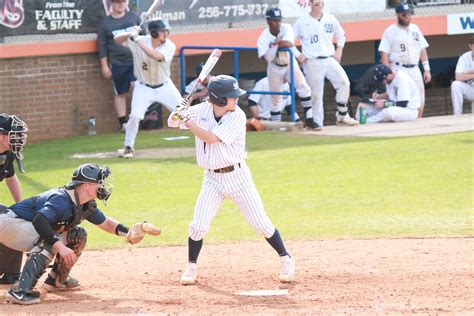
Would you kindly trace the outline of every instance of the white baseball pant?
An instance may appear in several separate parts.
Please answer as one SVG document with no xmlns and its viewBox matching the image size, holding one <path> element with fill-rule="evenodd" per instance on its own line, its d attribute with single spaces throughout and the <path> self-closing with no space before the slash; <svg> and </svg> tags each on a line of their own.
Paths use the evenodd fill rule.
<svg viewBox="0 0 474 316">
<path fill-rule="evenodd" d="M 463 112 L 463 105 L 464 99 L 474 102 L 474 85 L 465 82 L 459 81 L 453 81 L 451 85 L 451 93 L 453 109 L 453 115 L 461 115 Z"/>
<path fill-rule="evenodd" d="M 283 86 L 285 82 L 290 82 L 290 65 L 285 67 L 281 67 L 273 63 L 269 63 L 267 66 L 267 76 L 269 81 L 269 85 L 270 91 L 283 91 Z M 311 91 L 301 70 L 298 66 L 298 64 L 295 60 L 294 65 L 294 77 L 295 91 L 300 98 L 306 98 L 311 96 Z M 271 95 L 272 102 L 273 106 L 273 111 L 278 112 L 280 111 L 280 106 L 281 95 Z"/>
<path fill-rule="evenodd" d="M 154 102 L 158 102 L 166 106 L 171 113 L 181 99 L 181 95 L 171 80 L 167 81 L 163 86 L 154 89 L 149 87 L 137 80 L 133 91 L 131 108 L 131 112 L 126 127 L 126 132 L 124 145 L 132 147 L 133 149 L 137 133 L 138 133 L 140 120 L 142 120 L 149 106 Z"/>
<path fill-rule="evenodd" d="M 375 108 L 375 106 L 368 104 L 366 104 L 367 123 L 390 122 L 397 122 L 412 121 L 418 119 L 418 109 L 412 109 L 395 106 L 390 107 L 382 109 Z M 360 114 L 358 106 L 356 114 L 356 120 L 360 120 Z"/>
<path fill-rule="evenodd" d="M 323 106 L 324 88 L 324 82 L 326 77 L 329 80 L 336 91 L 336 96 L 335 98 L 337 103 L 346 104 L 348 101 L 350 94 L 350 82 L 348 77 L 341 65 L 333 58 L 329 57 L 330 58 L 321 59 L 313 58 L 309 59 L 304 63 L 303 68 L 309 85 L 311 89 L 313 102 L 313 114 L 314 120 L 319 126 L 323 126 L 324 120 L 324 110 Z"/>
<path fill-rule="evenodd" d="M 219 208 L 226 197 L 229 197 L 237 206 L 247 222 L 252 226 L 257 233 L 261 234 L 266 238 L 270 238 L 275 233 L 275 227 L 267 216 L 260 196 L 253 181 L 250 171 L 246 165 L 241 163 L 241 167 L 227 173 L 215 173 L 212 171 L 205 171 L 204 177 L 200 194 L 196 203 L 193 220 L 189 227 L 189 237 L 194 240 L 201 240 L 209 230 L 212 220 L 218 212 Z"/>
<path fill-rule="evenodd" d="M 40 236 L 39 235 L 31 222 L 25 220 L 17 217 L 11 210 L 7 214 L 0 214 L 0 243 L 12 249 L 24 252 L 30 252 L 38 241 Z M 61 241 L 65 244 L 67 244 L 67 233 L 63 233 L 59 235 Z"/>
</svg>

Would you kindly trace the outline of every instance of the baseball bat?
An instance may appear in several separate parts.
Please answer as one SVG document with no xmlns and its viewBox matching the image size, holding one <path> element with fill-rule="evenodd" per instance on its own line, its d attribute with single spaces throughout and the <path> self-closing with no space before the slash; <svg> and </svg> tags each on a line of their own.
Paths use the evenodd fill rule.
<svg viewBox="0 0 474 316">
<path fill-rule="evenodd" d="M 154 0 L 154 1 L 149 8 L 146 13 L 145 17 L 139 25 L 140 28 L 144 23 L 150 19 L 150 18 L 163 3 L 164 5 L 164 1 L 166 0 Z"/>
<path fill-rule="evenodd" d="M 25 170 L 23 166 L 22 162 L 19 158 L 15 156 L 16 164 L 17 162 L 18 169 L 20 173 L 25 173 Z"/>
<path fill-rule="evenodd" d="M 219 49 L 214 49 L 211 53 L 197 78 L 197 80 L 194 84 L 190 92 L 186 98 L 189 102 L 190 101 L 192 96 L 195 92 L 199 84 L 203 82 L 210 73 L 220 58 L 222 54 L 221 50 Z M 173 115 L 173 119 L 177 120 L 180 118 L 178 114 Z M 188 108 L 186 107 L 181 110 L 182 112 Z"/>
</svg>

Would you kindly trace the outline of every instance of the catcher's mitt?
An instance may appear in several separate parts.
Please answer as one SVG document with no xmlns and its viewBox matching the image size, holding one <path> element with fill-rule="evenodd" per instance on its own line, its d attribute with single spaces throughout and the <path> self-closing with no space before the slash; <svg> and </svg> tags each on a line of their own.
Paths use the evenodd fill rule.
<svg viewBox="0 0 474 316">
<path fill-rule="evenodd" d="M 130 244 L 135 244 L 140 242 L 144 237 L 147 234 L 158 236 L 161 234 L 161 230 L 152 224 L 145 221 L 134 224 L 131 228 L 130 226 L 128 233 L 124 236 Z"/>
<path fill-rule="evenodd" d="M 246 127 L 247 131 L 262 131 L 265 129 L 263 123 L 259 120 L 255 118 L 250 118 L 252 119 L 248 119 L 247 122 Z"/>
</svg>

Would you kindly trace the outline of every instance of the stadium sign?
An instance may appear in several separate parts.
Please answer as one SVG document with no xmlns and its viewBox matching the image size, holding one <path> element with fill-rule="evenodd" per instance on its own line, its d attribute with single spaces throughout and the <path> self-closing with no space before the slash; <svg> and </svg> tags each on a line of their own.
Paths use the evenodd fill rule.
<svg viewBox="0 0 474 316">
<path fill-rule="evenodd" d="M 264 19 L 266 10 L 271 7 L 278 5 L 278 0 L 187 0 L 175 1 L 165 0 L 164 3 L 154 15 L 154 17 L 159 17 L 165 19 L 170 23 L 171 27 L 176 26 L 209 24 L 239 22 Z M 143 19 L 153 0 L 137 0 L 137 10 L 139 15 Z"/>
<path fill-rule="evenodd" d="M 0 37 L 24 35 L 34 35 L 64 33 L 95 33 L 98 25 L 101 20 L 106 14 L 106 0 L 65 0 L 57 1 L 37 0 L 33 1 L 15 0 L 4 0 L 0 2 Z"/>
<path fill-rule="evenodd" d="M 474 12 L 468 12 L 470 13 L 456 14 L 449 14 L 447 17 L 447 28 L 448 28 L 447 32 L 449 35 L 460 34 L 470 34 L 474 33 Z"/>
</svg>

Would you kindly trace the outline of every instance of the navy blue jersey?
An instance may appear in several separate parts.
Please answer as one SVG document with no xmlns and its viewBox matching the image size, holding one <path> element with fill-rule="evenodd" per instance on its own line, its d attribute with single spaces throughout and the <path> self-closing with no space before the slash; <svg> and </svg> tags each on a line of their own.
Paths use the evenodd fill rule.
<svg viewBox="0 0 474 316">
<path fill-rule="evenodd" d="M 32 221 L 37 212 L 45 216 L 51 224 L 60 226 L 66 224 L 70 224 L 74 219 L 74 204 L 70 197 L 64 188 L 60 188 L 58 189 L 52 189 L 42 193 L 35 197 L 29 198 L 10 206 L 9 209 L 15 212 L 18 217 L 28 221 Z M 97 208 L 85 219 L 96 225 L 102 224 L 106 219 L 105 215 Z"/>
<path fill-rule="evenodd" d="M 131 51 L 125 46 L 115 43 L 114 38 L 116 34 L 121 32 L 130 31 L 133 26 L 140 24 L 140 19 L 136 13 L 132 12 L 128 12 L 122 17 L 117 19 L 110 16 L 105 17 L 101 22 L 98 28 L 98 36 L 97 38 L 99 58 L 107 57 L 110 64 L 125 65 L 129 65 L 133 64 L 133 59 Z"/>
</svg>

